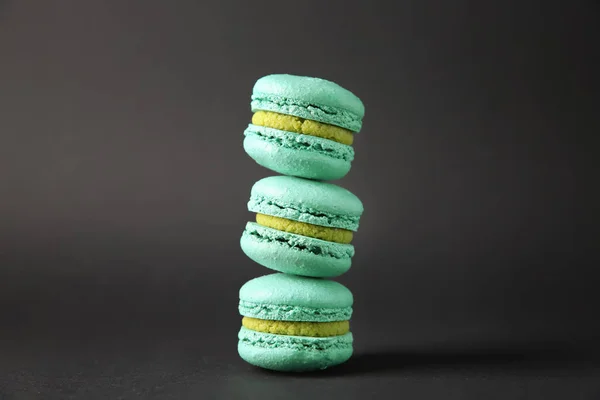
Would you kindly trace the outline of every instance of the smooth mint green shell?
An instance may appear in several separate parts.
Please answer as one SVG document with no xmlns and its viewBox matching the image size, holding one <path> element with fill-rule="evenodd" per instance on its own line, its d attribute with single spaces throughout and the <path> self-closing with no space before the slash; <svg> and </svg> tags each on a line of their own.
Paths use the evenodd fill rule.
<svg viewBox="0 0 600 400">
<path fill-rule="evenodd" d="M 353 352 L 353 337 L 350 332 L 340 336 L 316 338 L 312 337 L 289 336 L 272 334 L 253 331 L 242 327 L 238 334 L 238 352 L 241 358 L 253 365 L 267 369 L 286 372 L 299 372 L 321 370 L 343 363 L 351 357 Z"/>
<path fill-rule="evenodd" d="M 252 279 L 245 283 L 240 289 L 239 294 L 241 315 L 260 319 L 290 321 L 329 322 L 350 320 L 352 314 L 353 296 L 350 290 L 340 283 L 332 280 L 314 278 L 277 273 L 273 273 Z"/>
<path fill-rule="evenodd" d="M 281 74 L 275 74 L 260 78 L 255 84 L 253 89 L 251 107 L 253 112 L 260 110 L 271 111 L 296 116 L 346 128 L 354 132 L 360 132 L 365 111 L 363 103 L 356 95 L 333 82 L 318 78 Z"/>
<path fill-rule="evenodd" d="M 243 143 L 245 152 L 260 165 L 277 173 L 311 179 L 322 180 L 334 180 L 343 178 L 351 169 L 351 163 L 354 158 L 354 151 L 352 147 L 331 140 L 250 124 L 244 133 L 245 137 Z"/>
<path fill-rule="evenodd" d="M 265 214 L 321 226 L 340 228 L 355 231 L 359 228 L 359 221 L 363 211 L 363 204 L 356 196 L 346 189 L 331 183 L 315 181 L 291 176 L 271 176 L 260 180 L 253 185 L 248 206 L 249 211 Z"/>
<path fill-rule="evenodd" d="M 240 245 L 243 251 L 250 259 L 267 268 L 285 273 L 311 277 L 335 277 L 341 275 L 349 270 L 354 252 L 354 246 L 350 244 L 343 244 L 331 242 L 281 231 L 263 226 L 253 222 L 248 222 L 240 240 Z"/>
</svg>

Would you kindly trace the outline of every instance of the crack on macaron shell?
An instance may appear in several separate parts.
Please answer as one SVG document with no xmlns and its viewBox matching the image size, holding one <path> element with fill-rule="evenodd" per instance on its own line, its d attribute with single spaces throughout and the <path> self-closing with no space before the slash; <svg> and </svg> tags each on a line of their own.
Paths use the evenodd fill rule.
<svg viewBox="0 0 600 400">
<path fill-rule="evenodd" d="M 254 112 L 260 110 L 271 111 L 300 117 L 338 126 L 350 130 L 356 134 L 362 129 L 362 117 L 341 108 L 316 104 L 263 93 L 253 93 L 251 97 L 251 111 Z"/>
<path fill-rule="evenodd" d="M 334 348 L 348 348 L 353 346 L 353 334 L 349 332 L 343 335 L 330 337 L 317 338 L 297 336 L 278 335 L 253 331 L 246 328 L 242 327 L 238 334 L 238 339 L 250 345 L 265 348 L 287 348 L 305 351 L 322 351 Z"/>
<path fill-rule="evenodd" d="M 287 203 L 279 203 L 261 196 L 251 194 L 248 204 L 248 210 L 254 212 L 283 218 L 322 226 L 345 229 L 353 231 L 357 231 L 359 226 L 360 216 L 351 216 L 335 214 L 330 214 L 324 213 L 312 208 L 304 207 L 303 208 Z"/>
<path fill-rule="evenodd" d="M 284 247 L 297 251 L 306 252 L 319 256 L 325 257 L 329 257 L 337 259 L 351 259 L 355 253 L 354 246 L 350 244 L 343 244 L 325 241 L 318 239 L 285 232 L 262 226 L 253 222 L 248 222 L 245 229 L 244 234 L 248 235 L 259 241 L 279 244 Z"/>
<path fill-rule="evenodd" d="M 335 142 L 330 140 L 308 135 L 304 135 L 292 132 L 284 131 L 272 128 L 249 124 L 248 128 L 244 131 L 244 136 L 254 136 L 258 137 L 262 140 L 288 148 L 298 150 L 310 151 L 328 156 L 334 158 L 350 162 L 354 160 L 354 149 L 350 146 Z"/>
<path fill-rule="evenodd" d="M 323 322 L 332 322 L 350 320 L 353 311 L 352 307 L 334 308 L 312 308 L 306 307 L 271 304 L 263 304 L 241 300 L 240 299 L 238 307 L 240 314 L 243 316 L 262 319 L 288 321 Z"/>
</svg>

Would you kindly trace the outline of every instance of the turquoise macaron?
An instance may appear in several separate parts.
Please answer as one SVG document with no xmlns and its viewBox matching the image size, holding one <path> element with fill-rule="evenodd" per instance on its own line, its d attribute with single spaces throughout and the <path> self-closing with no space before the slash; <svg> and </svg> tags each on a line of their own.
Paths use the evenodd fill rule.
<svg viewBox="0 0 600 400">
<path fill-rule="evenodd" d="M 260 165 L 281 174 L 319 180 L 335 180 L 344 177 L 350 170 L 354 157 L 353 136 L 361 130 L 365 109 L 361 100 L 351 92 L 335 83 L 324 79 L 284 74 L 275 74 L 260 78 L 254 85 L 251 97 L 251 110 L 254 114 L 251 123 L 244 132 L 243 146 L 247 154 Z"/>
<path fill-rule="evenodd" d="M 351 260 L 355 253 L 354 246 L 350 243 L 359 226 L 359 221 L 363 211 L 362 202 L 348 190 L 331 183 L 288 176 L 271 176 L 260 180 L 252 186 L 247 210 L 256 213 L 256 222 L 248 222 L 240 240 L 241 249 L 252 260 L 263 266 L 279 272 L 310 277 L 334 277 L 344 274 L 351 266 Z"/>
<path fill-rule="evenodd" d="M 252 365 L 271 370 L 294 372 L 320 370 L 340 364 L 348 360 L 353 355 L 353 337 L 350 331 L 349 321 L 352 315 L 353 296 L 349 289 L 337 282 L 330 280 L 275 273 L 253 279 L 244 284 L 239 291 L 239 312 L 243 316 L 241 329 L 238 334 L 238 352 L 241 358 Z"/>
</svg>

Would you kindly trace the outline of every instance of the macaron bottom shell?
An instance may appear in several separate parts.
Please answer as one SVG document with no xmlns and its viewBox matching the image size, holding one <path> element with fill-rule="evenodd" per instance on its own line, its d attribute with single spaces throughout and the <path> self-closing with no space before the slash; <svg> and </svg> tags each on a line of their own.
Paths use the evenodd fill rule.
<svg viewBox="0 0 600 400">
<path fill-rule="evenodd" d="M 266 369 L 285 372 L 304 372 L 321 370 L 341 364 L 350 359 L 353 353 L 353 338 L 350 332 L 343 335 L 330 337 L 307 337 L 279 335 L 253 331 L 242 327 L 238 335 L 238 352 L 241 358 L 250 364 Z"/>
<path fill-rule="evenodd" d="M 240 240 L 240 244 L 243 251 L 250 259 L 267 268 L 277 271 L 290 274 L 310 277 L 325 278 L 340 276 L 349 270 L 351 266 L 351 260 L 354 253 L 353 245 L 330 242 L 264 227 L 252 222 L 248 222 Z"/>
<path fill-rule="evenodd" d="M 318 137 L 251 125 L 245 132 L 243 146 L 246 153 L 260 165 L 275 172 L 285 175 L 317 180 L 334 180 L 343 178 L 350 171 L 354 153 L 352 147 L 329 140 Z"/>
</svg>

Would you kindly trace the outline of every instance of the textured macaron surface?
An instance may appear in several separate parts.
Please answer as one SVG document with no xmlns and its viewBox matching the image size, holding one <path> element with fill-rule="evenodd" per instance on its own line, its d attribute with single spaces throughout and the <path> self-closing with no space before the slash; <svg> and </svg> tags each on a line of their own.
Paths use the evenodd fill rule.
<svg viewBox="0 0 600 400">
<path fill-rule="evenodd" d="M 243 149 L 257 164 L 280 174 L 319 180 L 333 180 L 342 178 L 351 170 L 351 163 L 354 158 L 354 150 L 351 146 L 316 136 L 301 134 L 250 124 L 244 133 Z"/>
<path fill-rule="evenodd" d="M 362 202 L 356 196 L 346 189 L 330 183 L 289 176 L 271 176 L 260 180 L 253 185 L 248 206 L 249 211 L 327 227 L 338 228 L 354 231 L 358 230 L 360 218 L 363 212 Z"/>
<path fill-rule="evenodd" d="M 300 306 L 292 306 L 272 304 L 264 304 L 240 300 L 239 305 L 239 311 L 241 315 L 264 320 L 291 321 L 322 322 L 332 322 L 348 320 L 352 317 L 352 307 L 326 308 L 316 308 Z"/>
<path fill-rule="evenodd" d="M 305 351 L 320 351 L 335 348 L 346 348 L 352 345 L 353 340 L 352 333 L 349 332 L 343 335 L 321 338 L 302 336 L 294 336 L 270 334 L 255 331 L 242 327 L 238 336 L 239 340 L 253 345 L 253 346 L 270 348 L 273 347 L 284 347 L 296 350 Z"/>
<path fill-rule="evenodd" d="M 265 243 L 272 244 L 273 246 L 291 250 L 295 252 L 304 253 L 323 258 L 330 258 L 340 260 L 344 260 L 351 259 L 355 253 L 354 245 L 350 244 L 337 243 L 291 233 L 263 226 L 254 222 L 247 222 L 243 235 L 250 241 L 258 243 Z"/>
<path fill-rule="evenodd" d="M 314 238 L 281 231 L 260 225 L 253 222 L 248 222 L 240 240 L 240 245 L 244 253 L 251 259 L 261 265 L 276 271 L 305 276 L 318 277 L 334 277 L 345 273 L 351 266 L 351 259 L 354 254 L 354 246 L 350 244 L 335 243 Z"/>
<path fill-rule="evenodd" d="M 349 320 L 352 314 L 353 295 L 345 286 L 332 280 L 304 277 L 279 273 L 275 273 L 255 278 L 245 283 L 239 291 L 239 310 L 241 315 L 266 320 L 324 322 L 345 321 Z"/>
<path fill-rule="evenodd" d="M 355 154 L 352 146 L 347 145 L 319 137 L 310 135 L 301 135 L 291 132 L 252 124 L 249 125 L 244 132 L 245 137 L 252 137 L 260 140 L 264 142 L 291 150 L 295 150 L 299 152 L 315 154 L 338 160 L 349 162 L 353 161 Z"/>
<path fill-rule="evenodd" d="M 284 74 L 276 74 L 263 77 L 257 80 L 253 89 L 251 107 L 252 111 L 270 111 L 299 117 L 342 127 L 355 132 L 360 131 L 365 111 L 362 101 L 350 91 L 333 82 L 324 79 Z"/>
<path fill-rule="evenodd" d="M 242 327 L 238 334 L 238 351 L 242 359 L 249 363 L 263 368 L 281 371 L 303 371 L 320 370 L 340 364 L 348 360 L 353 352 L 353 337 L 351 332 L 338 336 L 324 337 L 290 336 L 273 334 L 255 331 Z"/>
<path fill-rule="evenodd" d="M 239 291 L 240 300 L 263 304 L 271 304 L 317 308 L 340 308 L 351 307 L 353 303 L 353 296 L 350 290 L 340 283 L 332 280 L 303 277 L 278 273 L 274 273 L 252 279 L 244 284 Z"/>
</svg>

